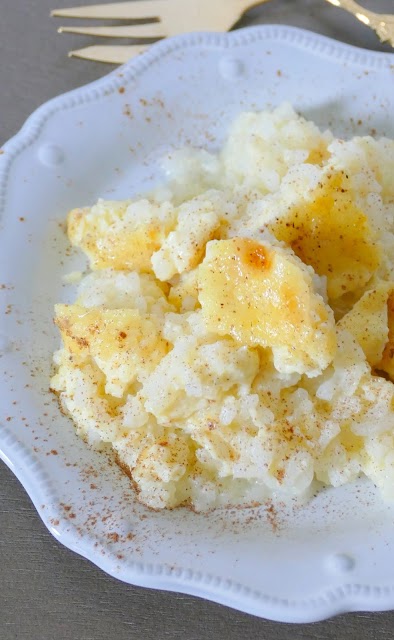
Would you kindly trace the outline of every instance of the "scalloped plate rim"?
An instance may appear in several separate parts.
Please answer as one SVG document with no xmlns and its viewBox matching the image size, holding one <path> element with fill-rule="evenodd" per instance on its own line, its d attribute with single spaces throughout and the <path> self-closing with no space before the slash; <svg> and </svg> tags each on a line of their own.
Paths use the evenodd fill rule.
<svg viewBox="0 0 394 640">
<path fill-rule="evenodd" d="M 124 576 L 110 566 L 114 559 L 109 555 L 105 561 L 89 543 L 83 544 L 73 530 L 61 534 L 48 524 L 48 511 L 43 512 L 42 501 L 53 502 L 54 493 L 45 477 L 40 477 L 40 464 L 37 455 L 24 450 L 24 444 L 4 426 L 0 424 L 0 458 L 10 469 L 25 489 L 48 531 L 66 547 L 88 560 L 111 576 L 129 584 L 188 594 L 207 599 L 256 616 L 282 622 L 295 622 L 300 623 L 321 621 L 338 614 L 361 610 L 376 611 L 386 611 L 394 608 L 394 582 L 391 586 L 365 585 L 345 582 L 335 590 L 328 589 L 317 594 L 318 606 L 312 599 L 293 601 L 252 591 L 249 587 L 228 581 L 224 578 L 204 574 L 197 577 L 194 572 L 186 567 L 180 572 L 168 573 L 163 577 L 163 564 L 141 566 L 140 562 L 125 563 Z M 163 40 L 151 46 L 147 52 L 94 81 L 50 99 L 37 108 L 26 120 L 17 133 L 2 145 L 0 159 L 0 204 L 2 194 L 6 192 L 7 178 L 13 159 L 39 137 L 42 125 L 56 111 L 74 106 L 73 98 L 77 98 L 79 103 L 93 101 L 101 96 L 101 90 L 106 86 L 110 93 L 140 74 L 158 59 L 161 54 L 170 53 L 186 47 L 212 44 L 226 49 L 257 41 L 289 39 L 294 46 L 305 45 L 311 56 L 316 55 L 316 49 L 311 49 L 311 45 L 331 47 L 330 56 L 334 52 L 351 54 L 355 64 L 362 55 L 362 64 L 374 67 L 376 62 L 393 66 L 394 54 L 367 50 L 297 27 L 272 24 L 245 28 L 228 33 L 202 32 L 184 34 Z M 29 469 L 23 468 L 22 459 L 28 457 L 30 462 Z M 52 514 L 55 518 L 60 513 L 53 508 Z M 204 577 L 209 578 L 208 584 L 201 581 Z M 86 536 L 88 542 L 95 537 Z M 0 208 L 1 216 L 5 203 Z"/>
</svg>

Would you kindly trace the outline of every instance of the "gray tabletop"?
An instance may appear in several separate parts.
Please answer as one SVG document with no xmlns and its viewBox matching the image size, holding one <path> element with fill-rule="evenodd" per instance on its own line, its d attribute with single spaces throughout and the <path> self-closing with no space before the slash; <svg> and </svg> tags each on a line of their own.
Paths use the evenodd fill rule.
<svg viewBox="0 0 394 640">
<path fill-rule="evenodd" d="M 312 625 L 285 625 L 255 618 L 212 603 L 188 596 L 132 587 L 112 579 L 91 564 L 60 545 L 48 533 L 35 511 L 27 495 L 7 467 L 0 462 L 0 639 L 5 640 L 98 640 L 149 639 L 220 640 L 270 638 L 279 640 L 308 639 L 392 639 L 394 635 L 394 613 L 355 613 Z M 105 74 L 112 67 L 67 58 L 67 50 L 91 44 L 87 37 L 56 35 L 57 23 L 49 18 L 49 9 L 76 3 L 79 0 L 0 0 L 0 145 L 18 130 L 27 116 L 41 103 L 56 95 L 91 81 Z M 262 23 L 280 23 L 303 27 L 361 47 L 392 52 L 388 46 L 380 44 L 372 32 L 353 18 L 322 0 L 274 0 L 249 12 L 239 26 Z M 363 0 L 364 5 L 377 10 L 394 12 L 394 0 Z M 81 4 L 93 4 L 93 0 L 81 0 Z"/>
</svg>

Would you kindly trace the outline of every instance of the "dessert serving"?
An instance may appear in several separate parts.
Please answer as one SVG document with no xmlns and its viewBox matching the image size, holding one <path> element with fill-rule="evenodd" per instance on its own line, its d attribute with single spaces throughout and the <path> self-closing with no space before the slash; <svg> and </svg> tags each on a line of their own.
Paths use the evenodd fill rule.
<svg viewBox="0 0 394 640">
<path fill-rule="evenodd" d="M 386 500 L 394 498 L 394 235 L 394 140 L 359 137 L 344 141 L 320 130 L 284 104 L 270 112 L 242 113 L 232 126 L 224 146 L 216 155 L 197 149 L 181 149 L 162 161 L 168 177 L 165 186 L 139 200 L 99 202 L 93 206 L 70 211 L 67 223 L 70 242 L 86 254 L 91 269 L 79 282 L 75 304 L 56 304 L 55 319 L 63 341 L 54 358 L 56 370 L 50 386 L 58 394 L 62 409 L 73 419 L 78 434 L 94 447 L 113 451 L 119 464 L 132 479 L 141 502 L 154 509 L 190 505 L 199 512 L 221 506 L 258 504 L 269 500 L 309 499 L 319 486 L 339 486 L 365 474 L 379 487 Z"/>
</svg>

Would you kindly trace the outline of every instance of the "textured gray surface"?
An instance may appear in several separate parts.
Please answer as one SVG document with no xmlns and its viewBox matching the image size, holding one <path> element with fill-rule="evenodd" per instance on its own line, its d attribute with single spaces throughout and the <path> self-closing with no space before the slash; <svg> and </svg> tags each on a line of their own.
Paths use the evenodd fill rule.
<svg viewBox="0 0 394 640">
<path fill-rule="evenodd" d="M 135 588 L 118 582 L 102 573 L 92 565 L 61 546 L 51 537 L 39 519 L 27 495 L 8 469 L 0 462 L 0 639 L 5 640 L 124 640 L 159 640 L 163 639 L 206 640 L 264 639 L 283 640 L 308 639 L 391 640 L 394 636 L 394 613 L 370 614 L 365 613 L 351 614 L 313 625 L 285 625 L 257 619 L 209 602 L 182 595 Z M 0 144 L 17 131 L 27 116 L 41 103 L 58 94 L 98 78 L 112 68 L 102 65 L 67 59 L 67 50 L 92 43 L 88 38 L 56 35 L 57 22 L 48 18 L 50 8 L 67 5 L 66 0 L 0 0 Z M 274 0 L 269 4 L 252 10 L 241 24 L 280 23 L 304 27 L 355 45 L 377 50 L 390 50 L 388 46 L 380 45 L 372 32 L 349 16 L 321 0 Z M 394 0 L 364 0 L 364 5 L 377 10 L 394 12 Z M 90 0 L 80 0 L 87 5 Z"/>
</svg>

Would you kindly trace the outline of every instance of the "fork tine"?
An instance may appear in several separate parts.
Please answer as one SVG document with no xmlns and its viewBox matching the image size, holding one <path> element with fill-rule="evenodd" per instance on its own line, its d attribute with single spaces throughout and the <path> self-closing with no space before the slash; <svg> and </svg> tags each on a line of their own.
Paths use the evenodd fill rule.
<svg viewBox="0 0 394 640">
<path fill-rule="evenodd" d="M 145 19 L 159 17 L 165 4 L 165 0 L 141 0 L 135 1 L 131 1 L 75 7 L 58 9 L 51 11 L 51 16 L 56 17 L 79 18 L 104 19 Z"/>
<path fill-rule="evenodd" d="M 164 29 L 158 22 L 152 23 L 129 26 L 89 27 L 65 27 L 61 26 L 58 30 L 59 33 L 71 33 L 94 36 L 118 38 L 156 38 L 165 37 Z"/>
<path fill-rule="evenodd" d="M 69 52 L 69 56 L 81 58 L 88 60 L 107 63 L 118 64 L 122 64 L 126 62 L 130 59 L 145 51 L 150 45 L 126 45 L 122 46 L 116 45 L 112 46 L 100 45 L 95 46 L 91 46 Z"/>
</svg>

